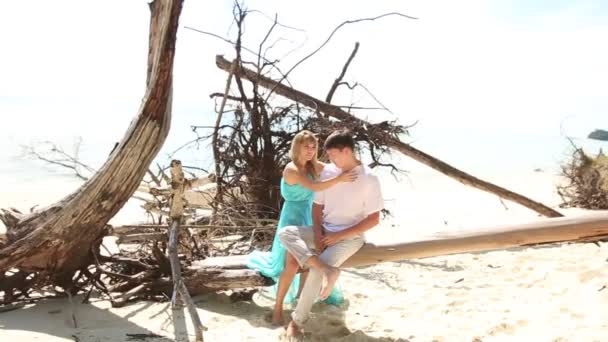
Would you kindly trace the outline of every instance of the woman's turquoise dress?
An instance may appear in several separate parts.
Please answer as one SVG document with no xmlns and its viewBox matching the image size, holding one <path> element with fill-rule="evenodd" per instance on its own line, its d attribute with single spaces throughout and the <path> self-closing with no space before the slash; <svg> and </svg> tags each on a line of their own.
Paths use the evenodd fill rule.
<svg viewBox="0 0 608 342">
<path fill-rule="evenodd" d="M 247 263 L 247 267 L 258 271 L 262 274 L 275 280 L 275 284 L 272 291 L 276 295 L 278 279 L 284 269 L 286 253 L 287 253 L 285 248 L 278 237 L 278 233 L 285 227 L 294 225 L 312 227 L 312 209 L 314 192 L 298 184 L 290 185 L 286 183 L 284 179 L 281 179 L 280 189 L 284 202 L 281 212 L 271 251 L 267 252 L 254 251 L 249 257 Z M 298 292 L 300 275 L 296 274 L 291 286 L 288 291 L 283 303 L 292 303 L 296 298 Z M 333 291 L 325 301 L 326 303 L 337 305 L 342 303 L 344 299 L 339 287 L 335 286 Z"/>
</svg>

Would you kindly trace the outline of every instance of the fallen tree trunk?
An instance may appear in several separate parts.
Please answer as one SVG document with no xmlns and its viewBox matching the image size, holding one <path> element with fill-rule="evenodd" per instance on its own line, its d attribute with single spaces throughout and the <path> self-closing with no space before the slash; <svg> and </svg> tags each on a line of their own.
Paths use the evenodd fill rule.
<svg viewBox="0 0 608 342">
<path fill-rule="evenodd" d="M 189 292 L 193 296 L 229 289 L 250 288 L 272 285 L 274 282 L 270 279 L 262 276 L 256 271 L 248 269 L 229 269 L 227 270 L 210 267 L 189 267 L 183 271 L 184 275 L 184 282 Z M 161 278 L 154 282 L 152 287 L 168 294 L 172 294 L 173 284 L 170 278 Z M 243 258 L 243 267 L 245 262 Z"/>
<path fill-rule="evenodd" d="M 198 231 L 203 231 L 222 230 L 229 231 L 233 233 L 246 232 L 250 232 L 253 230 L 263 230 L 268 229 L 275 230 L 276 228 L 277 220 L 269 219 L 265 220 L 251 220 L 251 223 L 259 223 L 256 225 L 238 225 L 233 226 L 221 225 L 195 225 L 189 224 L 181 225 L 182 228 L 192 229 Z M 144 233 L 150 230 L 165 230 L 167 229 L 166 225 L 146 224 L 141 224 L 139 225 L 125 225 L 112 228 L 112 231 L 110 235 L 121 236 L 138 233 Z"/>
<path fill-rule="evenodd" d="M 509 248 L 563 242 L 573 242 L 594 241 L 608 238 L 608 214 L 601 214 L 582 217 L 573 217 L 557 218 L 507 227 L 490 228 L 441 236 L 435 240 L 419 241 L 385 245 L 366 244 L 362 249 L 345 262 L 344 267 L 351 267 L 364 266 L 383 262 L 422 258 L 445 255 L 505 249 Z"/>
<path fill-rule="evenodd" d="M 262 276 L 256 271 L 249 269 L 244 269 L 246 260 L 245 255 L 235 257 L 227 257 L 213 258 L 209 260 L 219 259 L 220 263 L 223 258 L 234 258 L 238 260 L 240 269 L 222 269 L 221 264 L 208 263 L 204 265 L 197 261 L 182 270 L 182 280 L 189 294 L 195 296 L 229 289 L 252 288 L 263 286 L 269 286 L 273 284 L 273 280 Z M 162 293 L 170 298 L 175 292 L 175 283 L 171 277 L 160 277 L 157 270 L 148 270 L 129 277 L 124 281 L 107 287 L 110 293 L 121 293 L 119 297 L 115 298 L 112 303 L 113 307 L 121 307 L 134 297 L 144 294 L 155 294 Z"/>
<path fill-rule="evenodd" d="M 385 134 L 380 130 L 374 132 L 374 125 L 361 119 L 357 118 L 338 107 L 313 97 L 305 93 L 275 81 L 252 70 L 239 66 L 235 72 L 239 76 L 268 89 L 272 89 L 276 93 L 310 108 L 340 120 L 355 122 L 370 128 L 369 133 L 374 134 L 388 146 L 462 183 L 493 194 L 505 199 L 510 200 L 548 217 L 559 217 L 564 216 L 555 210 L 521 195 L 473 176 L 452 166 L 405 143 L 401 142 L 398 138 Z M 215 57 L 217 67 L 230 73 L 232 63 L 219 55 Z"/>
<path fill-rule="evenodd" d="M 608 213 L 578 217 L 558 218 L 511 226 L 488 228 L 442 236 L 431 240 L 418 241 L 390 244 L 379 244 L 367 243 L 356 253 L 344 263 L 342 267 L 355 267 L 366 266 L 385 262 L 424 258 L 444 255 L 496 250 L 518 247 L 570 241 L 592 241 L 608 238 Z M 190 278 L 195 289 L 200 288 L 195 279 L 205 279 L 205 286 L 216 290 L 236 288 L 245 285 L 249 287 L 256 283 L 262 283 L 265 278 L 255 271 L 246 269 L 247 256 L 229 256 L 212 258 L 193 262 L 191 269 L 198 270 L 198 274 Z M 222 277 L 214 281 L 207 275 L 214 270 L 223 270 Z M 233 283 L 224 280 L 233 274 L 238 281 Z"/>
<path fill-rule="evenodd" d="M 44 272 L 58 283 L 69 284 L 72 274 L 78 269 L 89 264 L 92 247 L 104 236 L 107 223 L 136 191 L 151 162 L 163 144 L 170 128 L 172 76 L 176 34 L 182 5 L 182 0 L 162 0 L 151 3 L 151 21 L 150 26 L 147 87 L 139 113 L 132 123 L 120 144 L 114 150 L 102 168 L 78 190 L 47 208 L 21 218 L 16 222 L 6 215 L 0 215 L 7 227 L 7 239 L 0 247 L 0 274 L 11 268 L 32 272 Z"/>
</svg>

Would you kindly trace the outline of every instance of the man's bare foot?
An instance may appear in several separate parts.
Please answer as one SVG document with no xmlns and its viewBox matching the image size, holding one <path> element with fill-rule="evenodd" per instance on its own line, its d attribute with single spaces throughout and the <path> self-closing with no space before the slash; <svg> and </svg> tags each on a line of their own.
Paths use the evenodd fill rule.
<svg viewBox="0 0 608 342">
<path fill-rule="evenodd" d="M 323 275 L 323 283 L 322 288 L 320 294 L 320 299 L 325 300 L 330 294 L 340 274 L 340 269 L 333 267 L 328 267 L 327 271 Z"/>
<path fill-rule="evenodd" d="M 300 341 L 303 337 L 303 335 L 300 327 L 292 320 L 289 324 L 286 330 L 286 336 L 289 342 L 290 341 Z"/>
<path fill-rule="evenodd" d="M 285 322 L 284 321 L 283 314 L 282 310 L 276 311 L 277 310 L 273 311 L 271 325 L 276 327 L 283 326 Z"/>
</svg>

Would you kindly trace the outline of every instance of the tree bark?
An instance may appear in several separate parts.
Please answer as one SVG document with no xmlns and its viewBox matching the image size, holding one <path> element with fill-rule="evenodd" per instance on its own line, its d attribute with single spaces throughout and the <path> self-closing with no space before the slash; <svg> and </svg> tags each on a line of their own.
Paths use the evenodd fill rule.
<svg viewBox="0 0 608 342">
<path fill-rule="evenodd" d="M 511 226 L 489 228 L 472 231 L 440 236 L 429 240 L 387 244 L 379 244 L 367 243 L 344 263 L 341 267 L 358 267 L 393 261 L 424 258 L 444 255 L 496 250 L 518 247 L 570 241 L 588 242 L 608 238 L 608 213 L 580 217 L 547 219 L 542 221 Z M 246 269 L 247 256 L 216 257 L 194 262 L 191 267 L 191 275 L 186 280 L 190 290 L 198 291 L 222 290 L 243 287 L 254 287 L 256 283 L 263 284 L 265 279 L 262 275 L 252 270 Z M 197 280 L 204 279 L 206 288 L 202 289 Z M 226 281 L 232 277 L 235 281 Z M 269 278 L 265 281 L 271 282 Z"/>
<path fill-rule="evenodd" d="M 473 176 L 450 165 L 391 136 L 383 136 L 382 138 L 388 146 L 419 162 L 424 164 L 466 185 L 494 194 L 500 197 L 517 203 L 548 217 L 559 217 L 564 216 L 555 210 L 521 195 Z M 355 122 L 362 126 L 373 127 L 374 125 L 361 119 L 357 118 L 338 107 L 324 102 L 298 90 L 289 87 L 241 66 L 236 72 L 241 77 L 254 82 L 267 89 L 274 89 L 275 93 L 313 109 L 340 120 Z M 228 72 L 231 66 L 230 62 L 221 56 L 216 56 L 216 65 L 221 69 Z M 382 131 L 374 132 L 370 130 L 369 134 L 382 134 Z"/>
<path fill-rule="evenodd" d="M 192 296 L 200 295 L 228 289 L 251 288 L 265 286 L 269 286 L 274 283 L 271 279 L 264 277 L 256 271 L 248 269 L 244 269 L 245 264 L 243 263 L 241 269 L 225 270 L 206 267 L 191 267 L 184 270 L 184 283 Z M 154 287 L 167 293 L 170 294 L 173 286 L 171 279 L 167 278 L 162 278 L 153 283 Z"/>
<path fill-rule="evenodd" d="M 178 252 L 177 248 L 180 230 L 180 225 L 184 209 L 185 200 L 184 195 L 185 190 L 188 185 L 185 180 L 183 171 L 181 166 L 181 162 L 174 159 L 171 163 L 171 171 L 172 179 L 171 184 L 173 191 L 171 198 L 171 209 L 170 214 L 171 220 L 171 224 L 169 232 L 169 242 L 167 251 L 171 266 L 173 289 L 171 304 L 173 310 L 178 310 L 182 303 L 178 303 L 180 298 L 186 306 L 191 317 L 195 332 L 195 338 L 197 342 L 203 342 L 203 326 L 193 301 L 188 290 L 185 285 L 182 277 L 181 266 L 178 256 Z"/>
<path fill-rule="evenodd" d="M 385 245 L 368 243 L 344 263 L 345 267 L 365 266 L 384 262 L 423 258 L 444 255 L 496 250 L 526 246 L 571 241 L 594 241 L 608 238 L 608 214 L 601 214 L 578 217 L 568 217 L 548 219 L 543 221 L 523 224 L 507 227 L 497 227 L 453 234 L 445 234 L 435 239 L 431 240 L 389 244 Z"/>
<path fill-rule="evenodd" d="M 103 237 L 107 223 L 127 201 L 138 187 L 151 162 L 163 144 L 170 128 L 171 110 L 172 75 L 176 36 L 178 21 L 182 6 L 182 0 L 163 0 L 154 2 L 150 5 L 151 11 L 149 62 L 149 72 L 146 91 L 138 115 L 132 122 L 122 141 L 115 149 L 100 170 L 79 189 L 58 202 L 45 209 L 26 216 L 7 226 L 7 241 L 0 248 L 0 274 L 11 267 L 32 272 L 36 271 L 47 272 L 57 279 L 68 276 L 81 267 L 88 264 L 92 246 Z"/>
</svg>

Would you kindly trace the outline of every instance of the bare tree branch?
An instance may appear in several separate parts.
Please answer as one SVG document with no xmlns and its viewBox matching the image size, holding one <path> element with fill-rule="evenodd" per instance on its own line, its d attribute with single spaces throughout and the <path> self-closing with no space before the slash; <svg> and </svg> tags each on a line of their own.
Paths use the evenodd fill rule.
<svg viewBox="0 0 608 342">
<path fill-rule="evenodd" d="M 210 98 L 223 97 L 224 97 L 230 100 L 241 102 L 250 101 L 248 102 L 252 102 L 255 100 L 251 99 L 248 99 L 241 97 L 226 95 L 222 93 L 214 92 L 216 93 L 209 94 Z"/>
<path fill-rule="evenodd" d="M 357 52 L 360 45 L 357 41 L 353 50 L 347 61 L 343 67 L 341 72 L 339 76 L 336 78 L 329 91 L 326 98 L 325 102 L 330 103 L 336 90 L 341 83 L 343 79 L 350 64 L 354 58 Z"/>
<path fill-rule="evenodd" d="M 258 10 L 249 10 L 249 13 L 254 14 L 259 14 L 261 15 L 270 21 L 275 21 L 277 25 L 291 30 L 302 32 L 306 32 L 306 30 L 283 24 L 277 21 L 276 14 L 274 19 L 270 17 L 270 16 L 263 12 Z"/>
<path fill-rule="evenodd" d="M 336 107 L 337 107 L 350 110 L 352 109 L 357 110 L 386 110 L 386 108 L 376 107 L 365 107 L 361 106 L 343 105 L 336 105 Z"/>
<path fill-rule="evenodd" d="M 67 153 L 60 147 L 54 143 L 49 141 L 45 141 L 35 146 L 22 146 L 24 151 L 24 155 L 35 158 L 53 165 L 55 165 L 72 170 L 76 176 L 82 180 L 88 180 L 89 177 L 82 173 L 83 169 L 90 174 L 95 173 L 95 169 L 85 164 L 79 160 L 78 156 L 81 142 L 77 142 L 74 147 L 75 151 L 74 156 L 72 156 Z M 48 146 L 48 152 L 38 151 L 42 149 L 46 146 Z"/>
<path fill-rule="evenodd" d="M 392 114 L 395 115 L 394 113 L 381 102 L 378 99 L 366 86 L 360 83 L 356 83 L 355 87 L 358 86 L 362 88 L 373 98 L 376 103 L 380 105 L 383 109 Z"/>
<path fill-rule="evenodd" d="M 222 175 L 221 168 L 221 163 L 217 162 L 220 160 L 220 155 L 218 143 L 219 127 L 221 123 L 224 108 L 226 104 L 228 92 L 229 92 L 232 80 L 233 77 L 238 64 L 238 59 L 236 59 L 232 62 L 232 66 L 226 82 L 225 91 L 221 106 L 219 111 L 217 115 L 215 126 L 213 134 L 212 143 L 213 153 L 215 161 L 215 175 Z M 222 197 L 223 193 L 222 183 L 219 179 L 216 184 L 217 184 L 217 189 L 215 199 L 217 204 Z M 216 207 L 214 205 L 214 217 Z"/>
<path fill-rule="evenodd" d="M 418 18 L 410 16 L 396 12 L 390 12 L 375 17 L 369 18 L 365 18 L 353 20 L 349 20 L 345 21 L 340 24 L 332 31 L 328 37 L 319 47 L 296 63 L 296 64 L 289 69 L 277 83 L 277 85 L 281 84 L 289 75 L 294 69 L 300 65 L 305 61 L 314 55 L 324 47 L 331 39 L 338 30 L 344 26 L 350 24 L 362 22 L 367 21 L 375 21 L 375 20 L 390 16 L 398 16 L 403 18 L 412 19 L 418 19 Z M 274 91 L 276 87 L 271 89 L 267 97 L 267 100 Z"/>
<path fill-rule="evenodd" d="M 259 75 L 251 70 L 242 68 L 236 72 L 246 79 L 257 79 L 261 87 L 276 89 L 278 94 L 312 108 L 317 108 L 322 112 L 346 123 L 354 123 L 380 144 L 394 149 L 413 159 L 422 163 L 462 183 L 499 196 L 508 199 L 548 217 L 559 217 L 563 215 L 557 211 L 541 203 L 532 200 L 524 196 L 478 178 L 456 168 L 408 144 L 402 142 L 396 132 L 387 132 L 385 126 L 389 129 L 391 125 L 387 122 L 373 124 L 353 116 L 338 107 L 317 99 L 301 91 L 288 87 L 273 80 Z M 221 56 L 216 56 L 216 65 L 221 69 L 227 71 L 229 63 Z"/>
<path fill-rule="evenodd" d="M 374 101 L 382 107 L 380 108 L 394 115 L 396 114 L 393 112 L 382 103 L 365 85 L 358 82 L 356 82 L 352 85 L 351 85 L 347 82 L 342 81 L 337 85 L 343 85 L 347 86 L 350 90 L 354 90 L 357 86 L 363 88 L 366 93 L 371 96 Z M 358 108 L 350 106 L 351 109 L 358 109 Z M 350 107 L 348 106 L 337 106 L 340 107 Z"/>
<path fill-rule="evenodd" d="M 262 69 L 261 65 L 262 53 L 262 49 L 264 44 L 267 40 L 276 26 L 277 26 L 278 21 L 278 17 L 275 13 L 275 17 L 274 21 L 263 39 L 259 45 L 258 49 L 257 58 L 258 56 L 257 63 L 258 69 L 258 73 L 261 73 L 261 69 Z"/>
<path fill-rule="evenodd" d="M 201 30 L 188 26 L 184 26 L 184 28 L 200 33 L 214 37 L 219 39 L 236 47 L 237 43 L 231 40 L 223 37 L 214 33 Z M 272 61 L 262 56 L 263 60 L 274 68 L 282 77 L 285 74 L 281 70 L 276 64 L 279 60 Z M 258 54 L 253 50 L 241 45 L 240 48 L 256 56 Z"/>
</svg>

